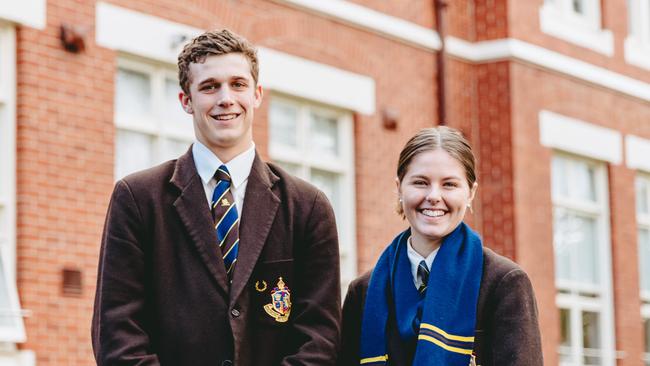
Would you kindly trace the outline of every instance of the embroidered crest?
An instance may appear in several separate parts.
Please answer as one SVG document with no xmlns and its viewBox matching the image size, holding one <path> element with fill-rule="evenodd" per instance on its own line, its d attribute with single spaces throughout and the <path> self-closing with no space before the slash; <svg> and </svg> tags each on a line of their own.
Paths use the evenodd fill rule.
<svg viewBox="0 0 650 366">
<path fill-rule="evenodd" d="M 289 317 L 291 309 L 290 292 L 289 288 L 285 286 L 284 280 L 280 276 L 276 288 L 275 286 L 271 292 L 271 303 L 264 305 L 264 309 L 269 316 L 273 317 L 278 322 L 286 322 Z"/>
<path fill-rule="evenodd" d="M 221 206 L 225 206 L 227 207 L 231 205 L 227 198 L 223 198 L 221 201 Z"/>
<path fill-rule="evenodd" d="M 263 279 L 261 282 L 261 287 L 260 285 L 260 281 L 256 281 L 255 285 L 255 289 L 259 292 L 264 292 L 267 288 L 267 284 Z"/>
</svg>

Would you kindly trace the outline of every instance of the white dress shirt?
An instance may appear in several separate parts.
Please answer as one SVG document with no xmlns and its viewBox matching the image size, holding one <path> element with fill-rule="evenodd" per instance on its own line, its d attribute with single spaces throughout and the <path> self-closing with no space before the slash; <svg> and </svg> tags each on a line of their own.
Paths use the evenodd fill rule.
<svg viewBox="0 0 650 366">
<path fill-rule="evenodd" d="M 253 142 L 251 147 L 225 164 L 231 176 L 231 190 L 236 202 L 236 207 L 239 217 L 241 217 L 248 178 L 251 170 L 253 161 L 255 157 L 255 146 Z M 197 171 L 201 179 L 209 208 L 211 205 L 212 195 L 217 182 L 214 176 L 217 169 L 224 163 L 211 151 L 206 146 L 196 140 L 192 147 L 193 156 Z"/>
<path fill-rule="evenodd" d="M 413 277 L 415 287 L 419 289 L 422 283 L 422 281 L 417 274 L 417 270 L 420 262 L 424 260 L 430 271 L 433 262 L 438 252 L 439 247 L 428 255 L 426 258 L 417 253 L 413 247 L 410 236 L 407 241 L 407 250 L 408 258 L 410 262 L 411 266 L 411 270 Z"/>
</svg>

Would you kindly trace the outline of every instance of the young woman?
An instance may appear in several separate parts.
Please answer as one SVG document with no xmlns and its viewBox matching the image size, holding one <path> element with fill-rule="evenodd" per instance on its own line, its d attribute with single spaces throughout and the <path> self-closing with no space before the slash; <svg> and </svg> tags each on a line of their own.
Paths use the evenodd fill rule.
<svg viewBox="0 0 650 366">
<path fill-rule="evenodd" d="M 373 271 L 361 276 L 351 283 L 343 308 L 343 337 L 339 366 L 357 365 L 512 366 L 543 366 L 536 302 L 531 284 L 525 272 L 513 262 L 484 247 L 478 234 L 463 222 L 465 211 L 470 208 L 478 186 L 475 171 L 475 158 L 469 144 L 458 131 L 447 127 L 423 129 L 409 140 L 400 154 L 397 170 L 398 212 L 411 226 L 397 236 L 380 257 Z"/>
</svg>

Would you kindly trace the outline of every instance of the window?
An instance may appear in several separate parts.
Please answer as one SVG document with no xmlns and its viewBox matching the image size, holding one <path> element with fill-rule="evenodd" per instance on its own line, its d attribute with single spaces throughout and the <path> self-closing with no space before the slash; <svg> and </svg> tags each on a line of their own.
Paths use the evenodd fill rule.
<svg viewBox="0 0 650 366">
<path fill-rule="evenodd" d="M 556 154 L 552 161 L 552 183 L 555 268 L 556 285 L 558 292 L 556 300 L 560 313 L 560 344 L 559 349 L 561 366 L 613 365 L 613 319 L 611 285 L 611 257 L 609 245 L 607 193 L 605 165 L 564 155 Z"/>
<path fill-rule="evenodd" d="M 650 69 L 650 0 L 627 0 L 628 22 L 628 35 L 625 41 L 625 58 L 627 62 L 643 68 Z"/>
<path fill-rule="evenodd" d="M 347 112 L 310 103 L 273 95 L 271 99 L 269 120 L 270 144 L 270 155 L 272 160 L 289 172 L 311 182 L 324 192 L 332 204 L 336 216 L 339 235 L 342 281 L 345 287 L 356 275 L 355 216 L 353 138 L 352 115 Z"/>
<path fill-rule="evenodd" d="M 600 0 L 546 0 L 540 9 L 540 25 L 543 32 L 566 41 L 592 50 L 612 57 L 614 50 L 612 31 L 602 29 L 601 24 L 601 17 Z"/>
<path fill-rule="evenodd" d="M 636 183 L 636 194 L 637 200 L 636 207 L 637 217 L 639 252 L 639 264 L 641 300 L 642 302 L 641 314 L 644 322 L 643 326 L 645 339 L 644 346 L 644 361 L 646 366 L 650 366 L 650 175 L 638 175 Z"/>
<path fill-rule="evenodd" d="M 16 176 L 15 162 L 16 158 L 15 131 L 15 35 L 13 27 L 0 24 L 0 178 L 0 232 L 0 342 L 21 342 L 25 340 L 24 326 L 16 286 L 16 198 L 15 188 Z"/>
<path fill-rule="evenodd" d="M 147 168 L 170 159 L 176 158 L 186 151 L 194 138 L 191 115 L 184 112 L 178 99 L 178 94 L 180 90 L 174 68 L 120 59 L 116 76 L 115 97 L 115 123 L 117 127 L 115 157 L 115 178 L 119 179 L 130 173 Z"/>
</svg>

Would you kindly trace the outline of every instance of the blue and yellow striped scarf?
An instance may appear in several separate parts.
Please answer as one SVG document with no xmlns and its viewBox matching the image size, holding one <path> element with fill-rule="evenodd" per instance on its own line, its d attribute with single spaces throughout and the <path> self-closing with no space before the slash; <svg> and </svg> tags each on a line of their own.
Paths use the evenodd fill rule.
<svg viewBox="0 0 650 366">
<path fill-rule="evenodd" d="M 480 237 L 463 222 L 444 239 L 432 265 L 426 294 L 423 301 L 414 285 L 407 253 L 407 240 L 410 235 L 410 229 L 399 234 L 382 254 L 376 265 L 371 277 L 364 307 L 361 336 L 361 365 L 387 365 L 389 357 L 387 353 L 387 322 L 390 311 L 394 314 L 402 341 L 406 343 L 417 336 L 417 344 L 413 362 L 414 366 L 425 365 L 468 366 L 473 348 L 476 318 L 476 311 L 483 266 L 483 251 Z M 417 308 L 424 301 L 421 323 L 416 320 Z"/>
</svg>

